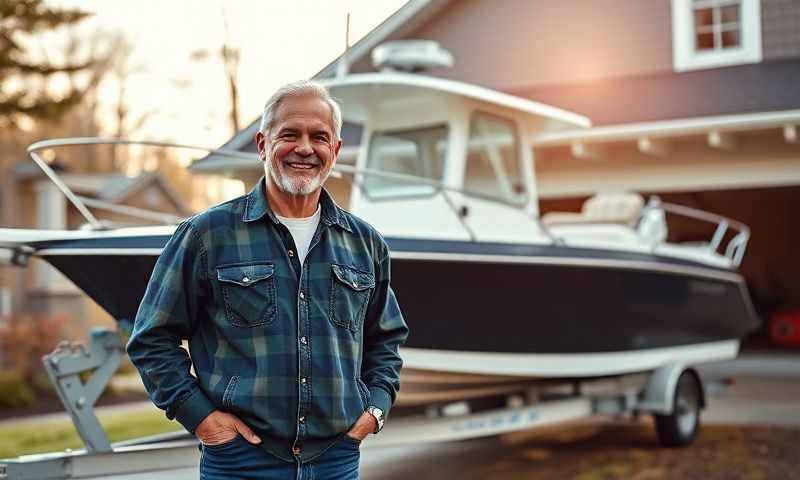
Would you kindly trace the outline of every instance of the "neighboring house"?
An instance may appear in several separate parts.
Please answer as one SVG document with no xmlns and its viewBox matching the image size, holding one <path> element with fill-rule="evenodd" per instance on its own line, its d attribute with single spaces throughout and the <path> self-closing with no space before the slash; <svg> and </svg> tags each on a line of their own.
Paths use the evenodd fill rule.
<svg viewBox="0 0 800 480">
<path fill-rule="evenodd" d="M 592 120 L 594 127 L 532 137 L 541 211 L 578 210 L 584 200 L 597 191 L 635 191 L 726 215 L 751 225 L 752 237 L 742 269 L 761 312 L 800 307 L 800 250 L 793 248 L 800 238 L 799 223 L 790 221 L 800 201 L 800 4 L 794 0 L 657 0 L 637 1 L 599 0 L 422 0 L 409 2 L 350 49 L 345 58 L 335 60 L 316 76 L 323 79 L 341 72 L 359 73 L 374 71 L 369 55 L 374 47 L 386 41 L 406 39 L 432 39 L 451 52 L 456 62 L 453 68 L 431 71 L 426 74 L 477 84 L 583 114 Z M 252 185 L 262 172 L 260 162 L 231 161 L 213 154 L 191 165 L 192 171 L 221 172 Z M 223 147 L 253 152 L 258 118 Z M 350 161 L 360 142 L 359 126 L 346 124 L 343 161 Z M 699 226 L 680 224 L 670 233 L 674 240 L 691 240 L 700 234 Z M 347 204 L 346 184 L 332 184 L 340 203 Z"/>
<path fill-rule="evenodd" d="M 59 176 L 74 193 L 79 196 L 101 222 L 133 226 L 174 222 L 190 214 L 187 204 L 164 180 L 158 173 L 146 173 L 132 178 L 118 173 L 77 173 L 66 170 L 55 161 L 53 165 Z M 24 270 L 12 267 L 0 269 L 0 315 L 63 314 L 69 318 L 67 336 L 83 340 L 90 326 L 105 323 L 113 325 L 107 314 L 72 283 L 46 262 L 32 257 L 31 267 Z M 3 200 L 7 214 L 6 226 L 21 228 L 52 229 L 78 229 L 87 222 L 80 213 L 33 162 L 23 162 L 11 169 Z"/>
</svg>

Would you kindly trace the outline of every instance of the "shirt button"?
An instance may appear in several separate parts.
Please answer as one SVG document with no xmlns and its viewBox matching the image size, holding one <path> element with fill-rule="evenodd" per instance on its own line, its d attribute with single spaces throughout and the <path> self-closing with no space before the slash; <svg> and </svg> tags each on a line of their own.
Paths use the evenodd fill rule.
<svg viewBox="0 0 800 480">
<path fill-rule="evenodd" d="M 242 278 L 242 282 L 244 283 L 248 283 L 250 281 L 249 277 L 246 276 Z"/>
<path fill-rule="evenodd" d="M 354 288 L 358 288 L 358 286 L 357 282 L 354 281 L 352 284 Z"/>
<path fill-rule="evenodd" d="M 298 455 L 302 452 L 301 451 L 300 447 L 293 447 L 293 449 L 292 450 L 294 455 Z"/>
<path fill-rule="evenodd" d="M 300 338 L 301 345 L 302 344 L 304 345 L 307 344 L 307 338 L 304 336 Z"/>
<path fill-rule="evenodd" d="M 304 293 L 302 291 L 299 293 L 299 297 L 302 299 L 306 298 L 305 297 Z"/>
<path fill-rule="evenodd" d="M 294 255 L 294 254 L 293 250 L 289 249 L 291 250 L 288 250 L 288 253 L 289 257 L 293 257 Z"/>
<path fill-rule="evenodd" d="M 305 418 L 306 417 L 302 416 L 298 418 L 300 423 L 305 423 Z"/>
<path fill-rule="evenodd" d="M 301 377 L 301 382 L 302 384 L 306 384 L 307 380 L 304 376 L 302 379 Z"/>
</svg>

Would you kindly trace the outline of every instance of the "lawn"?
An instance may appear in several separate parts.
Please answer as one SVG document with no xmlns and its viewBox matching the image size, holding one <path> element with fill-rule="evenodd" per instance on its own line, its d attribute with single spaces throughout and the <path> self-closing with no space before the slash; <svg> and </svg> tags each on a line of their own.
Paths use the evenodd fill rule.
<svg viewBox="0 0 800 480">
<path fill-rule="evenodd" d="M 0 458 L 8 458 L 26 454 L 56 451 L 60 451 L 68 448 L 77 449 L 84 447 L 71 421 L 67 420 L 54 420 L 41 422 L 7 425 L 0 425 Z M 100 415 L 100 420 L 111 442 L 118 441 L 177 430 L 181 428 L 178 423 L 167 420 L 163 412 L 155 409 L 148 409 L 129 412 Z"/>
</svg>

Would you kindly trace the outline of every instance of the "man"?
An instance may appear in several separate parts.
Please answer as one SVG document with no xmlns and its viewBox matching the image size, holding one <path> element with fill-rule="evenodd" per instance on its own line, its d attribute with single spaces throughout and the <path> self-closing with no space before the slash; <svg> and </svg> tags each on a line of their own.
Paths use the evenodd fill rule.
<svg viewBox="0 0 800 480">
<path fill-rule="evenodd" d="M 254 478 L 263 479 L 310 478 L 321 479 L 358 479 L 359 443 L 370 433 L 378 433 L 397 394 L 402 363 L 397 351 L 409 333 L 389 284 L 390 260 L 387 245 L 372 227 L 337 206 L 322 187 L 332 168 L 341 145 L 341 113 L 338 105 L 321 85 L 300 81 L 280 88 L 267 102 L 256 141 L 266 174 L 249 194 L 213 207 L 181 223 L 159 257 L 137 316 L 127 350 L 155 404 L 197 436 L 201 443 L 200 477 L 209 479 Z M 187 338 L 191 359 L 179 344 Z"/>
</svg>

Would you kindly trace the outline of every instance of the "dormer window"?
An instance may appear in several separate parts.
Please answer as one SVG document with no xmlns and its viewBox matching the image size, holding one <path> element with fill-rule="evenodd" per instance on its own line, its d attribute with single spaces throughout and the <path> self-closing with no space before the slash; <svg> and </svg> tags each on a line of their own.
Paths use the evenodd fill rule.
<svg viewBox="0 0 800 480">
<path fill-rule="evenodd" d="M 762 57 L 761 46 L 760 0 L 672 0 L 673 28 L 673 58 L 675 71 L 681 71 L 760 62 Z"/>
</svg>

